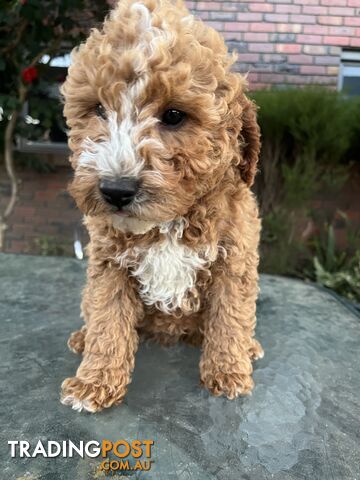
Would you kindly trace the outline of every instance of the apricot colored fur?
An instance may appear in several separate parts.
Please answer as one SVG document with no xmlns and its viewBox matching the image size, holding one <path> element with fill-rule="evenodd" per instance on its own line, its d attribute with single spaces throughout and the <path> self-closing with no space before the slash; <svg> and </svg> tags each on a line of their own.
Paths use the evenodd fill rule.
<svg viewBox="0 0 360 480">
<path fill-rule="evenodd" d="M 250 189 L 254 179 L 260 144 L 255 106 L 245 95 L 246 80 L 230 69 L 236 58 L 229 54 L 223 40 L 217 32 L 191 16 L 182 2 L 173 3 L 168 0 L 121 0 L 100 29 L 94 29 L 86 42 L 73 53 L 73 61 L 62 91 L 65 99 L 65 114 L 70 130 L 69 144 L 72 151 L 71 161 L 75 174 L 70 190 L 85 218 L 90 237 L 87 282 L 83 295 L 82 312 L 86 326 L 71 335 L 68 346 L 83 357 L 75 377 L 66 379 L 62 385 L 62 401 L 76 408 L 97 411 L 121 402 L 130 382 L 140 335 L 168 345 L 180 340 L 201 346 L 200 382 L 215 395 L 224 395 L 231 399 L 253 390 L 252 361 L 262 356 L 262 348 L 254 337 L 258 288 L 258 249 L 260 226 L 256 201 Z M 132 88 L 134 100 L 133 108 L 134 124 L 143 126 L 134 136 L 138 157 L 145 163 L 139 177 L 147 200 L 130 208 L 132 218 L 157 224 L 146 233 L 136 234 L 123 231 L 114 225 L 112 211 L 99 193 L 99 173 L 80 162 L 86 137 L 97 142 L 110 138 L 107 123 L 94 114 L 98 102 L 121 119 L 122 105 Z M 161 243 L 166 236 L 161 227 L 180 220 L 184 228 L 176 241 L 204 259 L 205 265 L 196 272 L 196 284 L 187 292 L 185 306 L 168 313 L 144 302 L 139 294 L 139 282 L 131 273 L 131 255 Z M 186 111 L 187 119 L 179 128 L 171 129 L 147 120 L 160 118 L 163 111 L 171 107 Z"/>
</svg>

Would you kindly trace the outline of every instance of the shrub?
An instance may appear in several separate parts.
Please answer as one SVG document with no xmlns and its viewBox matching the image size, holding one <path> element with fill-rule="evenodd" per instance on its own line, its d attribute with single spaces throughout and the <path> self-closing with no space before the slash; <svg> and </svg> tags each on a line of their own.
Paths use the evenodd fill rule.
<svg viewBox="0 0 360 480">
<path fill-rule="evenodd" d="M 313 258 L 312 270 L 308 276 L 313 279 L 318 283 L 333 290 L 351 300 L 356 301 L 360 301 L 360 250 L 356 250 L 356 239 L 358 239 L 360 234 L 360 230 L 352 230 L 350 223 L 345 216 L 347 227 L 348 240 L 346 249 L 340 249 L 337 243 L 334 228 L 332 224 L 326 224 L 318 236 L 313 240 L 313 244 L 315 256 Z"/>
<path fill-rule="evenodd" d="M 339 191 L 346 181 L 353 163 L 358 160 L 360 145 L 360 99 L 345 99 L 341 94 L 318 88 L 297 90 L 265 91 L 257 92 L 252 95 L 259 107 L 258 117 L 262 135 L 262 148 L 259 164 L 259 173 L 255 187 L 259 200 L 263 223 L 261 270 L 270 273 L 293 275 L 310 278 L 333 288 L 354 300 L 359 293 L 355 286 L 358 280 L 359 265 L 352 258 L 359 258 L 354 250 L 347 249 L 341 257 L 344 263 L 336 262 L 330 267 L 323 255 L 319 255 L 319 246 L 331 237 L 329 223 L 324 223 L 324 219 L 312 209 L 312 202 L 318 194 L 327 192 L 334 194 Z M 317 230 L 319 234 L 317 243 L 312 240 Z"/>
<path fill-rule="evenodd" d="M 259 167 L 260 173 L 257 182 L 257 189 L 262 213 L 267 214 L 277 203 L 290 201 L 292 206 L 303 205 L 327 182 L 334 182 L 334 177 L 328 175 L 329 169 L 336 167 L 338 183 L 334 187 L 339 187 L 346 178 L 347 167 L 342 168 L 341 162 L 345 159 L 352 146 L 357 140 L 356 134 L 360 130 L 354 110 L 360 118 L 360 108 L 356 109 L 351 102 L 336 92 L 318 88 L 294 90 L 264 91 L 257 92 L 252 95 L 259 108 L 258 118 L 262 134 L 262 148 Z"/>
</svg>

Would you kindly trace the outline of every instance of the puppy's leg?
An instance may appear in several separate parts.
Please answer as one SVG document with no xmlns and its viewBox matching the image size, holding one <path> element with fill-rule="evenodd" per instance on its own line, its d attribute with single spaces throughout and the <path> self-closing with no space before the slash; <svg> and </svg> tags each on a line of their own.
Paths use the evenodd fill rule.
<svg viewBox="0 0 360 480">
<path fill-rule="evenodd" d="M 142 307 L 125 273 L 114 267 L 108 267 L 102 272 L 97 272 L 96 277 L 91 279 L 92 291 L 92 306 L 86 329 L 83 359 L 77 371 L 76 376 L 65 380 L 62 385 L 62 403 L 69 405 L 78 410 L 84 409 L 93 412 L 109 407 L 121 401 L 126 393 L 127 386 L 131 381 L 130 376 L 134 366 L 134 357 L 138 343 L 138 336 L 135 328 L 138 319 L 142 312 Z"/>
<path fill-rule="evenodd" d="M 256 256 L 254 256 L 253 266 L 247 265 L 247 269 L 241 273 L 234 266 L 239 260 L 229 257 L 212 284 L 210 310 L 204 324 L 204 333 L 203 350 L 200 365 L 201 382 L 215 395 L 226 395 L 230 400 L 241 394 L 249 394 L 253 387 L 251 359 L 263 357 L 263 351 L 260 344 L 253 338 L 256 320 L 256 301 L 258 289 L 258 282 L 256 268 Z"/>
<path fill-rule="evenodd" d="M 86 326 L 83 326 L 81 329 L 76 331 L 72 332 L 68 340 L 67 344 L 69 349 L 74 353 L 79 354 L 83 353 L 85 345 L 85 337 L 87 330 Z"/>
<path fill-rule="evenodd" d="M 87 330 L 86 326 L 84 326 L 79 330 L 72 332 L 68 340 L 67 344 L 69 349 L 74 353 L 79 354 L 83 352 L 85 344 L 85 337 Z M 91 304 L 91 284 L 89 281 L 82 292 L 81 312 L 81 316 L 84 320 L 86 324 L 90 316 Z"/>
</svg>

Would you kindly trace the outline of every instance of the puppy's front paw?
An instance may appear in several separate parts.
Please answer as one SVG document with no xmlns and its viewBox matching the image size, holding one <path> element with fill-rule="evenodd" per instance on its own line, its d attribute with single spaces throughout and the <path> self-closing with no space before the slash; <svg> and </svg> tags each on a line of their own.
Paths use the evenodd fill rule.
<svg viewBox="0 0 360 480">
<path fill-rule="evenodd" d="M 254 385 L 251 375 L 238 373 L 224 373 L 219 371 L 205 374 L 203 374 L 201 378 L 201 383 L 215 396 L 225 395 L 228 399 L 233 399 L 241 395 L 246 395 L 251 393 Z"/>
<path fill-rule="evenodd" d="M 85 341 L 86 327 L 84 326 L 80 330 L 72 332 L 68 340 L 67 344 L 69 349 L 74 353 L 79 354 L 83 352 L 85 347 Z"/>
<path fill-rule="evenodd" d="M 250 347 L 249 348 L 248 353 L 251 359 L 254 360 L 262 359 L 264 356 L 264 351 L 261 345 L 255 338 L 251 339 Z"/>
<path fill-rule="evenodd" d="M 120 403 L 127 391 L 123 388 L 116 388 L 107 385 L 88 383 L 77 377 L 73 377 L 65 379 L 61 387 L 61 403 L 70 406 L 75 410 L 80 411 L 85 410 L 92 413 L 98 412 L 104 408 L 108 408 L 115 404 Z"/>
</svg>

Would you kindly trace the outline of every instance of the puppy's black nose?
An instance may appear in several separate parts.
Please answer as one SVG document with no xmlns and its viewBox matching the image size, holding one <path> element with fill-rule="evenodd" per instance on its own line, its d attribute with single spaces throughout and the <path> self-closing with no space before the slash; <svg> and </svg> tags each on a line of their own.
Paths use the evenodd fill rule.
<svg viewBox="0 0 360 480">
<path fill-rule="evenodd" d="M 105 200 L 110 204 L 120 209 L 125 206 L 131 203 L 135 196 L 137 192 L 139 187 L 138 180 L 133 177 L 124 177 L 119 179 L 113 180 L 109 180 L 105 179 L 101 180 L 99 187 L 102 194 Z"/>
</svg>

